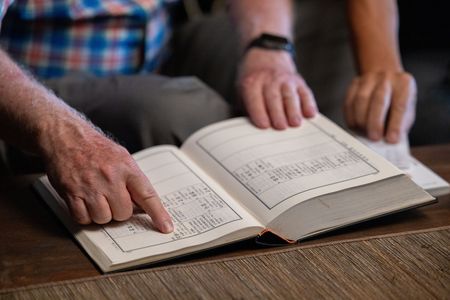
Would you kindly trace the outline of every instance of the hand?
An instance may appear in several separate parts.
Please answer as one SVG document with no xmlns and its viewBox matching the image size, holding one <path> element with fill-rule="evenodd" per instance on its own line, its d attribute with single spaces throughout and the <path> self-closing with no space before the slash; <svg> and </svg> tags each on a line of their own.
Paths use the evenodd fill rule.
<svg viewBox="0 0 450 300">
<path fill-rule="evenodd" d="M 116 144 L 91 127 L 85 125 L 62 130 L 57 130 L 56 134 L 51 136 L 52 142 L 52 150 L 46 155 L 46 162 L 49 180 L 67 204 L 73 217 L 78 223 L 85 224 L 93 222 L 103 224 L 113 220 L 122 221 L 130 218 L 133 212 L 133 202 L 139 206 L 151 216 L 154 226 L 162 232 L 167 233 L 173 231 L 173 225 L 170 217 L 163 206 L 157 194 L 146 177 L 139 168 L 126 149 Z"/>
<path fill-rule="evenodd" d="M 246 54 L 241 64 L 238 84 L 243 102 L 251 120 L 257 127 L 266 128 L 271 126 L 277 129 L 284 129 L 290 126 L 300 126 L 303 117 L 313 117 L 317 111 L 317 108 L 313 94 L 301 76 L 297 73 L 295 65 L 291 57 L 287 52 L 261 49 L 254 48 L 249 50 Z"/>
<path fill-rule="evenodd" d="M 344 109 L 345 117 L 349 127 L 361 130 L 371 139 L 377 141 L 384 137 L 387 142 L 392 143 L 397 143 L 403 135 L 407 134 L 413 123 L 415 118 L 415 108 L 417 89 L 414 78 L 409 74 L 405 72 L 370 72 L 362 75 L 354 79 L 349 88 L 346 99 Z"/>
</svg>

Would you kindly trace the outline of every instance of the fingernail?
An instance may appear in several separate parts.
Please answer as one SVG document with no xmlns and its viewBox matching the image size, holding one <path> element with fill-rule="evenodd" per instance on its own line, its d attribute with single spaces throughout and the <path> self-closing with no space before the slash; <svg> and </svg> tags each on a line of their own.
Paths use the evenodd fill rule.
<svg viewBox="0 0 450 300">
<path fill-rule="evenodd" d="M 269 128 L 270 126 L 271 125 L 269 120 L 266 120 L 261 122 L 261 127 L 264 128 Z"/>
<path fill-rule="evenodd" d="M 256 121 L 255 124 L 257 127 L 262 128 L 266 128 L 270 127 L 270 124 L 269 120 L 265 119 L 261 119 L 263 120 Z"/>
<path fill-rule="evenodd" d="M 287 128 L 287 124 L 284 122 L 274 122 L 274 128 L 278 130 L 283 130 Z"/>
<path fill-rule="evenodd" d="M 310 110 L 312 114 L 313 117 L 317 112 L 318 114 L 318 108 L 315 103 L 311 105 L 310 106 L 311 109 Z"/>
<path fill-rule="evenodd" d="M 369 132 L 369 138 L 372 140 L 379 140 L 380 138 L 380 134 L 379 136 L 378 132 L 374 131 L 370 131 L 372 132 Z"/>
<path fill-rule="evenodd" d="M 387 138 L 389 142 L 393 143 L 397 142 L 399 135 L 397 132 L 391 132 L 389 133 Z"/>
<path fill-rule="evenodd" d="M 174 229 L 173 223 L 170 221 L 164 221 L 161 227 L 161 231 L 164 233 L 171 233 Z"/>
<path fill-rule="evenodd" d="M 300 116 L 296 116 L 291 119 L 291 124 L 289 124 L 293 127 L 297 127 L 301 125 L 301 118 Z"/>
</svg>

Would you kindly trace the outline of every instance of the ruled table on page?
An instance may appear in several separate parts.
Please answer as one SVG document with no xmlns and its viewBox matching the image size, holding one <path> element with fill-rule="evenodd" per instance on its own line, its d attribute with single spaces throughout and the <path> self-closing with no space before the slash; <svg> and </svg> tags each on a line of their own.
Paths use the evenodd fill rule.
<svg viewBox="0 0 450 300">
<path fill-rule="evenodd" d="M 170 151 L 160 151 L 162 152 L 149 154 L 144 163 L 139 165 L 151 180 L 154 187 L 158 192 L 163 203 L 173 220 L 175 229 L 172 235 L 155 235 L 155 230 L 152 226 L 150 217 L 146 213 L 134 214 L 132 218 L 125 222 L 116 222 L 103 227 L 105 231 L 122 251 L 130 251 L 159 245 L 199 235 L 234 221 L 241 220 L 241 216 L 236 212 L 200 178 Z"/>
<path fill-rule="evenodd" d="M 197 140 L 197 144 L 237 180 L 270 210 L 285 200 L 300 193 L 321 187 L 377 173 L 379 171 L 353 149 L 342 143 L 333 136 L 324 131 L 317 125 L 311 122 L 306 122 L 301 126 L 301 130 L 289 129 L 281 131 L 271 130 L 261 130 L 251 126 L 244 122 L 235 122 L 228 127 L 224 127 L 209 133 Z M 221 138 L 217 138 L 219 134 Z"/>
</svg>

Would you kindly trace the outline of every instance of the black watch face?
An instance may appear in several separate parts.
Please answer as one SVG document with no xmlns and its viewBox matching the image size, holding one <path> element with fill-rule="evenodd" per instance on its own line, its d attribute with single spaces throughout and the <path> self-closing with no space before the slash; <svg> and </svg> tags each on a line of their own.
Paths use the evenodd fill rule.
<svg viewBox="0 0 450 300">
<path fill-rule="evenodd" d="M 281 50 L 289 52 L 293 59 L 295 60 L 295 48 L 293 44 L 286 37 L 263 33 L 257 38 L 252 41 L 247 47 L 245 51 L 253 47 L 257 47 L 265 49 L 276 50 Z"/>
<path fill-rule="evenodd" d="M 293 46 L 287 38 L 279 36 L 268 34 L 262 34 L 260 37 L 255 40 L 255 42 L 258 42 L 253 46 L 257 46 L 262 48 L 280 50 L 284 50 L 290 52 L 292 51 L 293 47 Z"/>
<path fill-rule="evenodd" d="M 273 44 L 288 44 L 290 43 L 288 39 L 284 37 L 268 34 L 262 34 L 260 37 L 261 40 L 264 40 Z"/>
</svg>

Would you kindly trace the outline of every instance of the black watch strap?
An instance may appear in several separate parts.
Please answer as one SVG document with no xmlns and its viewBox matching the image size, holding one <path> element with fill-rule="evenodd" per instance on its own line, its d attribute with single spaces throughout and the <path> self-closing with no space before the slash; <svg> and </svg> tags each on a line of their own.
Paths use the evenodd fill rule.
<svg viewBox="0 0 450 300">
<path fill-rule="evenodd" d="M 255 47 L 272 50 L 276 50 L 287 51 L 291 55 L 294 60 L 295 58 L 295 48 L 292 42 L 287 38 L 282 36 L 272 35 L 274 34 L 263 33 L 258 37 L 254 39 L 249 43 L 244 52 L 245 53 L 251 48 Z"/>
</svg>

